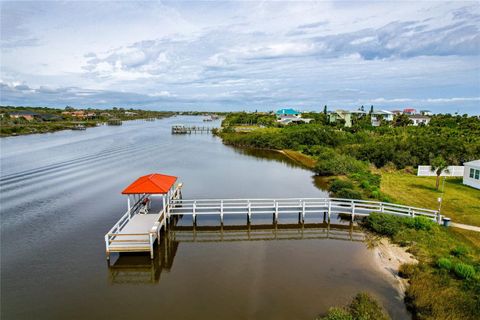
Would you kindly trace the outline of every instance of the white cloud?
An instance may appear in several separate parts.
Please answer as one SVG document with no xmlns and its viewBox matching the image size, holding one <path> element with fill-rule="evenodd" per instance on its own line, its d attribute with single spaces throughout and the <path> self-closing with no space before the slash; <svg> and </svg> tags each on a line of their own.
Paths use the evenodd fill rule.
<svg viewBox="0 0 480 320">
<path fill-rule="evenodd" d="M 68 2 L 2 3 L 2 103 L 37 104 L 51 103 L 61 105 L 65 99 L 75 99 L 79 104 L 100 102 L 122 104 L 121 97 L 125 105 L 138 103 L 161 105 L 161 101 L 168 101 L 168 106 L 200 105 L 215 102 L 219 107 L 260 106 L 271 109 L 280 104 L 291 103 L 313 107 L 326 104 L 341 107 L 364 103 L 386 104 L 415 104 L 430 105 L 434 108 L 456 108 L 461 105 L 471 109 L 478 104 L 477 96 L 480 89 L 480 5 L 476 3 L 401 2 L 393 4 L 386 2 L 268 2 L 174 2 L 165 4 L 156 2 Z M 53 95 L 61 96 L 56 100 L 51 99 Z"/>
</svg>

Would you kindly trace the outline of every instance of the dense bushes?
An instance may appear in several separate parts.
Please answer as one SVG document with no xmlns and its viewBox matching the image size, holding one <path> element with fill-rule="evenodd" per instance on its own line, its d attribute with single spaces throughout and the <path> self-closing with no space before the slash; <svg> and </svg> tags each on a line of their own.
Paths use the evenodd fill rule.
<svg viewBox="0 0 480 320">
<path fill-rule="evenodd" d="M 324 147 L 316 150 L 320 153 L 317 158 L 317 164 L 315 167 L 315 172 L 319 175 L 323 176 L 336 175 L 345 175 L 349 174 L 368 170 L 368 165 L 363 162 L 358 160 L 351 156 L 339 153 L 333 149 Z"/>
<path fill-rule="evenodd" d="M 385 320 L 390 319 L 385 313 L 379 303 L 368 294 L 366 293 L 358 293 L 354 298 L 348 307 L 342 308 L 337 307 L 331 308 L 325 316 L 316 318 L 319 320 Z"/>
<path fill-rule="evenodd" d="M 403 229 L 408 228 L 408 229 L 423 230 L 428 231 L 437 226 L 435 222 L 427 218 L 418 216 L 413 218 L 407 217 L 403 217 L 387 214 L 374 212 L 372 213 L 364 219 L 363 224 L 366 228 L 379 234 L 392 237 L 398 233 Z"/>
<path fill-rule="evenodd" d="M 475 273 L 476 273 L 474 267 L 468 264 L 462 263 L 457 263 L 454 267 L 453 269 L 455 274 L 461 279 L 469 279 L 473 277 L 474 277 Z"/>
<path fill-rule="evenodd" d="M 429 164 L 431 158 L 441 156 L 447 160 L 450 165 L 460 164 L 466 161 L 480 158 L 480 119 L 473 117 L 461 121 L 465 126 L 455 124 L 456 119 L 452 125 L 449 121 L 436 120 L 432 126 L 416 127 L 388 127 L 366 128 L 355 131 L 340 129 L 328 125 L 314 124 L 309 124 L 280 128 L 276 130 L 256 130 L 252 132 L 243 134 L 222 134 L 223 141 L 228 144 L 276 149 L 293 149 L 315 157 L 322 157 L 322 153 L 332 154 L 330 150 L 321 147 L 334 147 L 338 154 L 333 154 L 338 160 L 343 162 L 354 159 L 369 162 L 380 168 L 390 163 L 400 168 L 422 164 Z M 331 171 L 333 166 L 324 163 L 319 166 L 319 173 Z M 339 154 L 347 157 L 342 158 Z"/>
</svg>

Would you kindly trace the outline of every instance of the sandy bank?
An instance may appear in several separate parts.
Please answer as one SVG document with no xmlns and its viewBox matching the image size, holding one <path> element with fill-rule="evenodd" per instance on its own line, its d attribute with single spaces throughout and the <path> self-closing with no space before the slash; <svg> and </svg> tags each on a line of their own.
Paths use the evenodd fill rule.
<svg viewBox="0 0 480 320">
<path fill-rule="evenodd" d="M 399 246 L 390 242 L 388 238 L 382 238 L 375 242 L 374 255 L 375 264 L 384 276 L 386 280 L 390 282 L 398 291 L 399 295 L 403 299 L 406 290 L 408 286 L 408 280 L 400 277 L 398 274 L 399 267 L 403 264 L 414 264 L 418 262 L 411 254 L 407 252 L 407 248 Z"/>
</svg>

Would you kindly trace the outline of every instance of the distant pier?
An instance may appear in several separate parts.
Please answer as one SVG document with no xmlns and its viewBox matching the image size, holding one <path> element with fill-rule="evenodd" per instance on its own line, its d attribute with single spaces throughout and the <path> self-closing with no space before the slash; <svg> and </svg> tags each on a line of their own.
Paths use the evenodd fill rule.
<svg viewBox="0 0 480 320">
<path fill-rule="evenodd" d="M 172 134 L 182 134 L 201 133 L 207 133 L 211 132 L 214 128 L 207 126 L 193 126 L 177 125 L 173 125 L 172 128 Z"/>
</svg>

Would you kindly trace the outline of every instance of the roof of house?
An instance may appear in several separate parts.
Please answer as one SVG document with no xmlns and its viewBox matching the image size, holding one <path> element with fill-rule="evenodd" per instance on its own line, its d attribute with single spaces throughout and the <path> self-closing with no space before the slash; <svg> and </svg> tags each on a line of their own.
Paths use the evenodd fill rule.
<svg viewBox="0 0 480 320">
<path fill-rule="evenodd" d="M 174 184 L 178 177 L 154 173 L 152 174 L 146 175 L 139 178 L 122 191 L 122 194 L 166 194 Z"/>
<path fill-rule="evenodd" d="M 464 163 L 464 166 L 467 165 L 471 166 L 480 167 L 480 158 L 479 160 L 475 160 L 467 162 Z"/>
<path fill-rule="evenodd" d="M 302 113 L 298 111 L 291 108 L 287 108 L 289 109 L 281 109 L 276 112 L 277 115 L 296 115 Z"/>
<path fill-rule="evenodd" d="M 372 112 L 372 114 L 377 115 L 392 115 L 393 113 L 393 112 L 386 110 L 379 110 Z"/>
<path fill-rule="evenodd" d="M 19 111 L 11 112 L 10 115 L 21 115 L 23 116 L 25 115 L 36 116 L 40 114 L 31 111 L 21 110 Z"/>
</svg>

